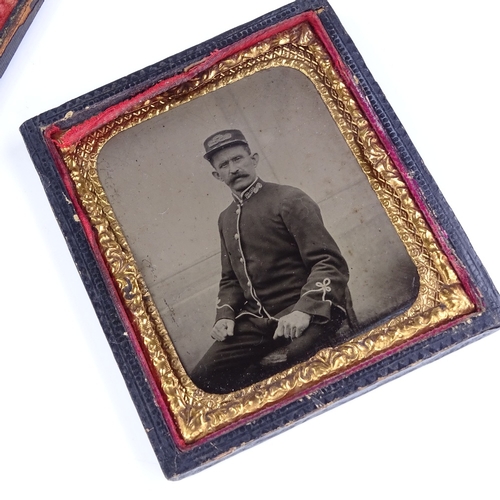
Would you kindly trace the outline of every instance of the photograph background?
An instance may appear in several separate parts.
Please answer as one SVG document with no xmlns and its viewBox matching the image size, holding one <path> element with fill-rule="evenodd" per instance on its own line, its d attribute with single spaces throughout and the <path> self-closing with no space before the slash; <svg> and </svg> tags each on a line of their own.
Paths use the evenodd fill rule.
<svg viewBox="0 0 500 500">
<path fill-rule="evenodd" d="M 282 67 L 262 71 L 169 111 L 118 134 L 104 146 L 98 158 L 98 171 L 101 182 L 181 359 L 189 372 L 213 343 L 210 333 L 214 321 L 220 271 L 220 243 L 217 222 L 219 214 L 232 200 L 230 190 L 212 177 L 212 167 L 204 158 L 203 140 L 217 131 L 235 128 L 242 130 L 253 152 L 260 154 L 257 173 L 263 180 L 301 188 L 319 204 L 326 227 L 335 239 L 350 268 L 349 285 L 357 318 L 362 327 L 376 323 L 410 305 L 418 293 L 419 280 L 417 270 L 368 181 L 311 81 L 298 70 Z"/>
<path fill-rule="evenodd" d="M 12 500 L 38 498 L 65 499 L 204 499 L 213 494 L 220 500 L 264 498 L 264 491 L 274 498 L 300 499 L 315 496 L 351 499 L 498 499 L 498 462 L 500 409 L 498 405 L 500 334 L 496 333 L 301 424 L 178 483 L 165 480 L 43 190 L 18 130 L 22 121 L 285 4 L 276 0 L 244 2 L 234 9 L 234 0 L 193 1 L 187 15 L 185 3 L 144 0 L 132 9 L 117 1 L 46 0 L 0 82 L 0 165 L 2 229 L 2 286 L 0 290 L 2 309 L 0 383 L 3 410 L 0 415 L 0 497 Z M 500 44 L 495 3 L 484 0 L 459 4 L 450 0 L 405 3 L 398 0 L 336 0 L 331 2 L 404 126 L 498 288 L 500 284 L 499 246 L 496 235 L 500 170 L 492 145 L 497 144 L 499 107 L 496 72 L 497 49 Z"/>
</svg>

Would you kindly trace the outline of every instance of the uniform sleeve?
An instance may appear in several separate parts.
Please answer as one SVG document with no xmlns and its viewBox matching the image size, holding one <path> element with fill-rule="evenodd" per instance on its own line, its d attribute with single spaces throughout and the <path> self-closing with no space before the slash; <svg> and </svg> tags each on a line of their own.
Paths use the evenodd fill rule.
<svg viewBox="0 0 500 500">
<path fill-rule="evenodd" d="M 318 205 L 304 193 L 299 190 L 296 196 L 286 198 L 282 204 L 282 217 L 288 230 L 294 238 L 305 266 L 309 273 L 308 279 L 302 288 L 300 297 L 293 309 L 310 314 L 315 322 L 322 323 L 332 319 L 332 313 L 345 316 L 346 296 L 346 288 L 349 277 L 348 267 L 337 245 L 325 227 L 321 215 Z"/>
<path fill-rule="evenodd" d="M 216 308 L 216 316 L 215 323 L 221 319 L 230 319 L 234 320 L 237 313 L 243 305 L 245 300 L 243 291 L 240 286 L 232 267 L 230 261 L 220 226 L 219 227 L 221 246 L 221 278 L 219 286 L 219 290 Z"/>
</svg>

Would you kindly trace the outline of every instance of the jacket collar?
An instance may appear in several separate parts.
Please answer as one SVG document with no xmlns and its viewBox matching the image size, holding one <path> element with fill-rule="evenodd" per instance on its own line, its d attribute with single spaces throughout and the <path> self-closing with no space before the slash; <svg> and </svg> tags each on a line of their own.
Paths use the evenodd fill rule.
<svg viewBox="0 0 500 500">
<path fill-rule="evenodd" d="M 237 203 L 242 203 L 258 193 L 263 186 L 263 182 L 258 176 L 250 186 L 249 186 L 242 192 L 240 196 L 239 196 L 232 192 L 234 198 Z"/>
</svg>

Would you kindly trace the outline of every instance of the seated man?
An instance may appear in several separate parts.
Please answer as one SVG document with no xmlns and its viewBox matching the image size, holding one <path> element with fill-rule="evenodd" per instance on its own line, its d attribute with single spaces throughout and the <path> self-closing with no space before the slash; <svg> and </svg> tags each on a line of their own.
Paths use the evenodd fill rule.
<svg viewBox="0 0 500 500">
<path fill-rule="evenodd" d="M 322 347 L 322 339 L 339 328 L 346 315 L 346 290 L 348 279 L 348 267 L 333 239 L 324 226 L 318 205 L 301 190 L 288 186 L 265 182 L 257 176 L 258 154 L 252 153 L 244 136 L 239 130 L 224 130 L 209 137 L 205 142 L 205 157 L 212 165 L 214 178 L 225 183 L 231 190 L 234 202 L 221 213 L 218 221 L 221 244 L 222 272 L 216 309 L 216 320 L 211 335 L 215 342 L 197 365 L 191 375 L 193 382 L 207 392 L 226 393 L 242 388 L 270 375 L 260 363 L 264 357 L 281 346 L 289 344 L 286 367 L 305 359 Z M 275 367 L 275 372 L 285 368 L 283 364 Z"/>
</svg>

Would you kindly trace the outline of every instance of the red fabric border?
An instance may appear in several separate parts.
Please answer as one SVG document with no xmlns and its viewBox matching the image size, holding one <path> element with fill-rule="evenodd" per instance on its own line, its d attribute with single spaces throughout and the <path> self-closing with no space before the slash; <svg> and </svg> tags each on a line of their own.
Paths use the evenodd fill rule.
<svg viewBox="0 0 500 500">
<path fill-rule="evenodd" d="M 11 14 L 20 0 L 0 0 L 0 30 L 2 30 L 6 24 Z"/>
</svg>

